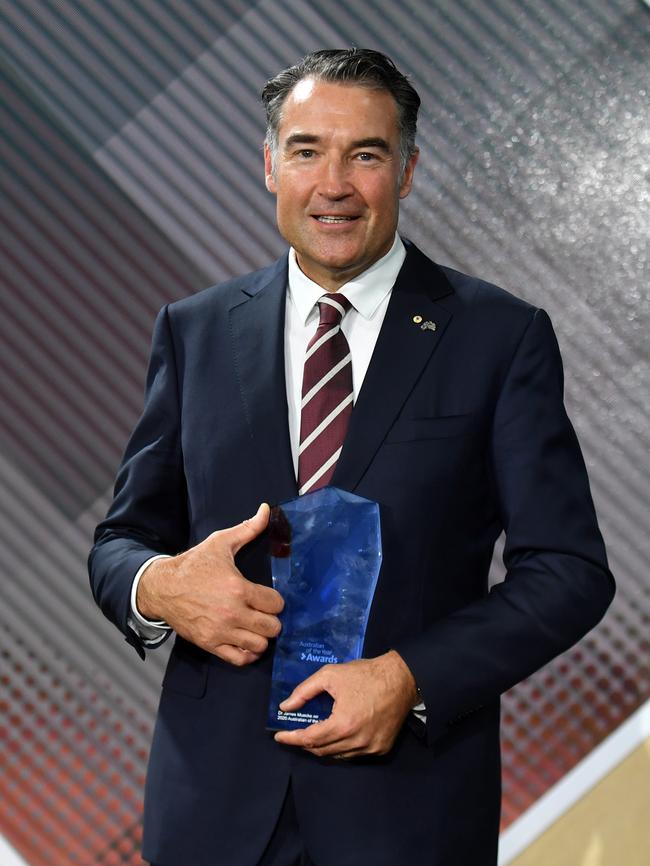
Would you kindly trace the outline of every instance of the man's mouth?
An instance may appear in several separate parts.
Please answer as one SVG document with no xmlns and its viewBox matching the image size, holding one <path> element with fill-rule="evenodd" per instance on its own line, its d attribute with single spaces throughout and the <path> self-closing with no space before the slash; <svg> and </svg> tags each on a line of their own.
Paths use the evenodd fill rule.
<svg viewBox="0 0 650 866">
<path fill-rule="evenodd" d="M 336 216 L 318 215 L 314 218 L 320 222 L 329 224 L 349 222 L 357 219 L 357 216 Z"/>
</svg>

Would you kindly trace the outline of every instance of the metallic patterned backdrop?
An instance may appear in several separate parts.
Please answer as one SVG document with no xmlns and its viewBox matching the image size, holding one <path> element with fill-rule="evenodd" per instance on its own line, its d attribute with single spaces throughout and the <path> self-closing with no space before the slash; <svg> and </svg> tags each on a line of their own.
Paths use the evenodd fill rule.
<svg viewBox="0 0 650 866">
<path fill-rule="evenodd" d="M 228 2 L 132 0 L 8 0 L 0 4 L 0 540 L 0 829 L 33 865 L 138 863 L 143 772 L 166 650 L 150 653 L 144 666 L 94 608 L 87 586 L 85 559 L 94 525 L 104 514 L 122 447 L 140 408 L 152 318 L 162 303 L 267 263 L 284 249 L 274 227 L 274 200 L 264 192 L 261 150 L 264 122 L 257 94 L 266 78 L 311 49 L 356 44 L 386 51 L 411 75 L 423 98 L 416 188 L 404 205 L 401 229 L 436 260 L 499 283 L 550 311 L 565 358 L 567 399 L 585 454 L 620 594 L 603 624 L 576 648 L 504 696 L 504 824 L 508 824 L 648 697 L 650 430 L 648 405 L 650 304 L 648 251 L 650 156 L 648 77 L 650 10 L 639 0 L 409 0 Z"/>
</svg>

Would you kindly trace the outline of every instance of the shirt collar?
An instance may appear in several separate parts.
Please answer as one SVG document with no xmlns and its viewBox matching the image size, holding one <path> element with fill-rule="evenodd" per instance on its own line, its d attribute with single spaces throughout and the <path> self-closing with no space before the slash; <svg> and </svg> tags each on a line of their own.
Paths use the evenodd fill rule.
<svg viewBox="0 0 650 866">
<path fill-rule="evenodd" d="M 406 256 L 406 249 L 397 233 L 392 247 L 386 254 L 358 276 L 343 285 L 341 289 L 356 310 L 367 319 L 371 319 L 383 300 L 392 288 Z M 301 322 L 306 323 L 318 300 L 326 290 L 305 275 L 297 264 L 295 250 L 290 248 L 288 260 L 288 288 L 289 296 L 297 311 Z"/>
</svg>

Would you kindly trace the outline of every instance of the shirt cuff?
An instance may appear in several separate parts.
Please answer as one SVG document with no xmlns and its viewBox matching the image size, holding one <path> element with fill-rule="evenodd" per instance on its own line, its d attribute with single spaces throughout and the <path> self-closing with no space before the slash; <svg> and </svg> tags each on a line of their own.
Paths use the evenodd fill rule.
<svg viewBox="0 0 650 866">
<path fill-rule="evenodd" d="M 171 558 L 167 555 L 160 554 L 152 557 L 143 563 L 136 573 L 132 584 L 130 606 L 131 610 L 128 620 L 128 625 L 134 630 L 147 646 L 156 646 L 164 641 L 170 634 L 171 628 L 166 622 L 149 620 L 142 616 L 137 608 L 136 601 L 138 585 L 142 576 L 151 563 L 160 559 Z"/>
</svg>

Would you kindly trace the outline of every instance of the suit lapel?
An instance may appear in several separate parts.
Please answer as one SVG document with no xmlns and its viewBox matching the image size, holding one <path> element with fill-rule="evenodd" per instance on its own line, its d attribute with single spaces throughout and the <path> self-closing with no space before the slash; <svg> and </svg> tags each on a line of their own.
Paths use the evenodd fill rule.
<svg viewBox="0 0 650 866">
<path fill-rule="evenodd" d="M 357 486 L 439 342 L 452 315 L 438 300 L 454 291 L 440 269 L 409 243 L 406 260 L 398 276 L 369 367 L 353 411 L 345 443 L 331 484 L 351 491 Z M 297 496 L 289 434 L 284 357 L 284 333 L 287 275 L 286 256 L 242 290 L 242 300 L 230 309 L 231 332 L 241 399 L 264 495 L 276 503 Z M 426 322 L 435 323 L 435 330 L 419 327 Z M 422 316 L 422 323 L 414 323 L 413 316 Z"/>
<path fill-rule="evenodd" d="M 344 446 L 331 484 L 351 491 L 357 486 L 439 342 L 452 315 L 437 300 L 454 291 L 439 268 L 409 243 L 406 260 L 397 278 L 382 327 L 360 392 L 354 407 Z M 435 331 L 430 324 L 423 329 L 421 325 L 428 322 L 435 324 Z M 421 317 L 421 323 L 413 322 L 416 316 Z"/>
<path fill-rule="evenodd" d="M 232 340 L 241 398 L 256 459 L 253 465 L 259 467 L 264 496 L 275 503 L 297 496 L 297 491 L 290 446 L 284 358 L 284 332 L 287 274 L 287 261 L 285 256 L 255 282 L 243 290 L 242 301 L 230 309 L 230 317 Z"/>
</svg>

